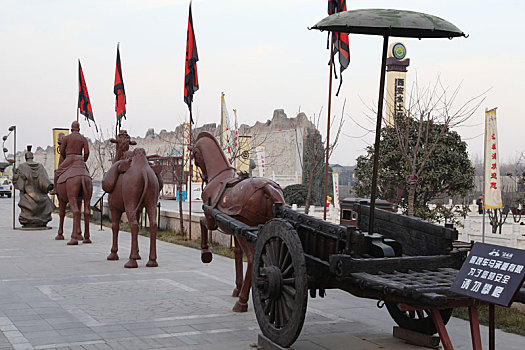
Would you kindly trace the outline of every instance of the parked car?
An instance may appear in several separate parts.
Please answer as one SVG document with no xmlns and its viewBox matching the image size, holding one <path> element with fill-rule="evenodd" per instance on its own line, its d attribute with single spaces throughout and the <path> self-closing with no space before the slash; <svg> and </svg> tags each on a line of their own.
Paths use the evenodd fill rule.
<svg viewBox="0 0 525 350">
<path fill-rule="evenodd" d="M 12 182 L 9 179 L 5 178 L 0 178 L 0 195 L 2 198 L 5 194 L 9 198 L 11 197 L 13 188 Z"/>
</svg>

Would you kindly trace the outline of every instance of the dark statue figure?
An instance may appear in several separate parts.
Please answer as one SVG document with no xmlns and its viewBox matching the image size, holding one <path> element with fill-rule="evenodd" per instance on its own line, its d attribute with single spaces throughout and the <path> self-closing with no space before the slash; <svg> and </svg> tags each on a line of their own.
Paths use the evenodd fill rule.
<svg viewBox="0 0 525 350">
<path fill-rule="evenodd" d="M 20 192 L 20 199 L 18 205 L 21 210 L 19 221 L 23 228 L 42 228 L 46 227 L 47 223 L 52 220 L 51 214 L 55 207 L 48 196 L 48 192 L 53 189 L 53 184 L 48 177 L 47 173 L 43 165 L 34 161 L 30 144 L 25 154 L 26 163 L 22 163 L 14 170 L 13 182 L 15 186 Z"/>
<path fill-rule="evenodd" d="M 263 224 L 274 217 L 272 207 L 275 202 L 285 202 L 280 186 L 272 180 L 264 178 L 250 178 L 236 176 L 235 169 L 231 167 L 223 151 L 214 136 L 206 132 L 201 132 L 198 136 L 194 145 L 191 149 L 196 165 L 200 168 L 203 179 L 206 184 L 202 194 L 203 202 L 250 226 L 255 226 Z M 232 295 L 240 298 L 232 309 L 236 312 L 246 312 L 251 284 L 252 263 L 254 250 L 253 243 L 247 241 L 239 235 L 234 235 L 235 243 L 234 251 L 236 275 L 235 288 Z M 227 233 L 234 234 L 228 226 L 223 227 L 214 220 L 209 213 L 205 211 L 205 216 L 200 219 L 201 233 L 201 260 L 205 263 L 211 262 L 212 254 L 208 245 L 208 230 L 215 230 L 218 226 Z M 249 263 L 243 280 L 243 265 L 242 258 L 244 252 Z"/>
<path fill-rule="evenodd" d="M 153 167 L 149 165 L 144 148 L 138 148 L 133 151 L 129 151 L 129 145 L 136 145 L 136 141 L 131 141 L 130 137 L 125 130 L 120 130 L 118 136 L 110 141 L 116 144 L 116 154 L 112 166 L 104 176 L 102 183 L 103 190 L 109 193 L 108 200 L 112 223 L 113 241 L 110 254 L 106 259 L 111 260 L 118 260 L 118 235 L 122 213 L 126 212 L 131 231 L 132 239 L 131 249 L 129 260 L 124 266 L 129 269 L 138 267 L 137 260 L 141 259 L 138 246 L 139 216 L 145 207 L 150 223 L 150 252 L 147 267 L 158 267 L 156 249 L 157 217 L 157 206 L 159 194 L 162 184 L 160 177 L 160 167 Z"/>
<path fill-rule="evenodd" d="M 71 133 L 61 139 L 59 149 L 60 153 L 59 166 L 55 173 L 55 184 L 56 192 L 59 202 L 59 210 L 60 220 L 58 233 L 55 240 L 64 240 L 63 231 L 63 225 L 67 203 L 69 203 L 73 216 L 73 228 L 71 236 L 71 240 L 66 244 L 71 245 L 77 245 L 80 239 L 84 243 L 91 243 L 89 230 L 90 202 L 93 190 L 91 177 L 85 163 L 89 157 L 88 141 L 80 132 L 80 124 L 75 120 L 71 126 Z M 82 202 L 83 204 L 85 229 L 83 238 L 81 230 L 81 214 Z"/>
</svg>

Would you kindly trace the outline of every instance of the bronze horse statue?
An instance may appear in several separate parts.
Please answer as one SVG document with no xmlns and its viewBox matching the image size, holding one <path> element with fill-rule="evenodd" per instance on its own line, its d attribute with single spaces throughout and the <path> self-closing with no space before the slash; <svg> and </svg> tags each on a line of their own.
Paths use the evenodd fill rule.
<svg viewBox="0 0 525 350">
<path fill-rule="evenodd" d="M 202 195 L 203 202 L 248 225 L 253 226 L 263 224 L 273 217 L 272 205 L 277 202 L 285 203 L 280 185 L 266 178 L 249 178 L 235 175 L 235 169 L 231 167 L 223 151 L 214 136 L 206 132 L 201 132 L 198 136 L 193 147 L 191 147 L 193 160 L 200 169 L 205 185 Z M 234 312 L 246 312 L 251 284 L 251 276 L 254 248 L 253 243 L 248 242 L 239 235 L 234 235 L 235 245 L 234 251 L 236 275 L 235 288 L 232 295 L 239 298 L 233 308 Z M 229 234 L 233 234 L 229 228 L 217 223 L 208 212 L 204 212 L 205 216 L 200 218 L 201 234 L 201 260 L 205 263 L 211 262 L 212 254 L 208 245 L 208 230 L 214 230 L 218 227 Z M 243 252 L 246 256 L 248 264 L 245 275 L 243 280 Z"/>
<path fill-rule="evenodd" d="M 131 152 L 128 145 L 137 144 L 130 139 L 126 131 L 121 130 L 116 139 L 111 139 L 111 142 L 116 143 L 117 151 L 112 167 L 105 175 L 102 182 L 103 190 L 109 193 L 108 203 L 111 214 L 113 239 L 111 250 L 108 260 L 118 260 L 118 235 L 122 213 L 126 212 L 131 231 L 132 245 L 129 260 L 124 266 L 129 269 L 138 267 L 137 260 L 141 259 L 139 254 L 138 239 L 139 226 L 138 221 L 141 212 L 145 207 L 150 223 L 150 252 L 147 267 L 158 267 L 156 249 L 157 217 L 157 205 L 161 184 L 158 173 L 149 165 L 144 148 L 138 148 Z"/>
<path fill-rule="evenodd" d="M 77 245 L 79 240 L 85 243 L 91 243 L 89 229 L 90 203 L 92 195 L 92 180 L 85 163 L 89 156 L 89 151 L 87 139 L 79 133 L 80 129 L 79 122 L 73 121 L 70 134 L 60 139 L 60 154 L 59 167 L 56 172 L 55 177 L 55 192 L 58 198 L 59 204 L 59 215 L 60 217 L 58 235 L 54 238 L 57 240 L 63 240 L 63 225 L 67 203 L 69 203 L 73 216 L 73 228 L 71 238 L 67 245 Z M 83 204 L 85 229 L 83 238 L 81 230 L 81 214 L 82 202 Z"/>
</svg>

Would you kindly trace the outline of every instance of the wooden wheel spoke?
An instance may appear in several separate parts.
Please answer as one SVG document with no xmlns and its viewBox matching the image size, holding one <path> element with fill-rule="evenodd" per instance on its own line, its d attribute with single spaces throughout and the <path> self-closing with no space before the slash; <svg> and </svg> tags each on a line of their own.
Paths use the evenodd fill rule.
<svg viewBox="0 0 525 350">
<path fill-rule="evenodd" d="M 264 312 L 266 315 L 270 315 L 269 314 L 271 310 L 271 300 L 267 299 L 263 301 L 264 303 Z"/>
<path fill-rule="evenodd" d="M 279 264 L 279 266 L 282 272 L 289 264 L 291 264 L 292 263 L 291 258 L 290 250 L 286 249 L 287 250 L 284 258 L 282 263 Z"/>
<path fill-rule="evenodd" d="M 280 241 L 278 238 L 274 238 L 271 242 L 272 254 L 272 261 L 275 263 L 273 264 L 278 266 L 280 245 Z"/>
<path fill-rule="evenodd" d="M 296 292 L 295 288 L 286 285 L 284 286 L 283 287 L 283 292 L 287 293 L 289 295 L 295 300 Z"/>
<path fill-rule="evenodd" d="M 268 267 L 272 265 L 272 264 L 269 257 L 268 256 L 263 254 L 264 255 L 261 255 L 262 260 L 265 266 Z"/>
<path fill-rule="evenodd" d="M 280 241 L 279 257 L 278 262 L 278 266 L 281 267 L 284 259 L 285 257 L 285 255 L 288 251 L 286 244 L 285 245 L 284 241 Z"/>
<path fill-rule="evenodd" d="M 289 276 L 293 271 L 293 264 L 290 264 L 282 273 L 282 277 L 285 278 Z"/>
<path fill-rule="evenodd" d="M 295 278 L 284 278 L 283 280 L 283 284 L 286 285 L 296 286 L 295 285 Z"/>
<path fill-rule="evenodd" d="M 271 266 L 276 264 L 275 263 L 273 259 L 273 255 L 272 251 L 271 242 L 267 242 L 265 246 L 265 250 L 266 254 L 262 254 L 267 256 L 268 262 L 267 266 Z"/>
<path fill-rule="evenodd" d="M 285 298 L 281 297 L 281 299 L 282 311 L 281 311 L 283 318 L 283 326 L 287 326 L 285 325 L 287 324 L 289 319 L 290 319 L 289 306 L 286 302 Z"/>
<path fill-rule="evenodd" d="M 274 323 L 275 319 L 275 304 L 274 300 L 270 300 L 270 306 L 269 321 L 272 325 Z"/>
<path fill-rule="evenodd" d="M 279 328 L 281 324 L 281 313 L 280 302 L 279 300 L 275 300 L 275 327 Z"/>
</svg>

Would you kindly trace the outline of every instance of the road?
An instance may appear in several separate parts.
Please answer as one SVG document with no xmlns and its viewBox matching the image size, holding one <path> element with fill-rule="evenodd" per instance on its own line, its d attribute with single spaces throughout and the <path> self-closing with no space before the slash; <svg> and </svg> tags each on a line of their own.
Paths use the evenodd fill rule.
<svg viewBox="0 0 525 350">
<path fill-rule="evenodd" d="M 234 279 L 234 262 L 230 259 L 215 255 L 213 262 L 206 265 L 201 263 L 199 251 L 163 242 L 158 242 L 158 268 L 146 268 L 149 239 L 139 236 L 139 243 L 143 260 L 139 261 L 139 268 L 130 270 L 123 267 L 129 253 L 130 235 L 124 232 L 120 234 L 120 261 L 107 261 L 111 240 L 110 230 L 99 231 L 96 225 L 91 225 L 92 245 L 66 246 L 65 241 L 55 241 L 57 217 L 51 222 L 52 230 L 40 231 L 24 231 L 11 229 L 11 200 L 0 197 L 0 263 L 0 349 L 172 349 L 189 350 L 254 349 L 259 331 L 251 302 L 247 313 L 240 314 L 230 311 L 236 299 L 230 296 Z M 389 349 L 419 349 L 391 336 L 393 323 L 385 309 L 378 309 L 374 300 L 360 299 L 339 290 L 329 290 L 326 299 L 310 299 L 304 328 L 298 340 L 293 346 L 294 350 Z M 468 322 L 453 318 L 447 326 L 456 349 L 471 349 Z M 524 349 L 525 338 L 497 331 L 497 349 Z M 66 219 L 65 234 L 71 231 L 71 219 Z M 483 342 L 487 342 L 487 327 L 482 327 Z"/>
</svg>

